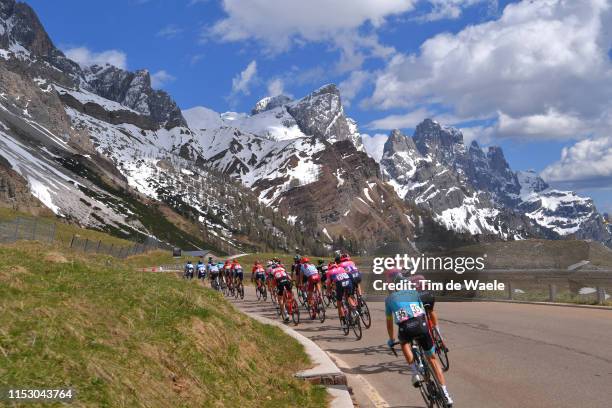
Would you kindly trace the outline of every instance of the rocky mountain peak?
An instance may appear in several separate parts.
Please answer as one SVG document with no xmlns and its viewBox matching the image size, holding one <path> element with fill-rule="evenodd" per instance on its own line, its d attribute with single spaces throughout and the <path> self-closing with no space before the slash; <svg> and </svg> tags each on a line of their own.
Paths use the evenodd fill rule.
<svg viewBox="0 0 612 408">
<path fill-rule="evenodd" d="M 117 102 L 151 118 L 157 124 L 170 128 L 177 126 L 186 126 L 186 122 L 179 108 L 175 102 L 166 92 L 159 90 L 154 90 L 151 85 L 151 77 L 149 71 L 145 69 L 130 72 L 111 65 L 100 66 L 95 65 L 89 68 L 88 82 L 95 93 L 107 99 Z"/>
<path fill-rule="evenodd" d="M 505 158 L 502 148 L 497 146 L 489 146 L 487 153 L 487 158 L 489 163 L 489 167 L 494 171 L 501 173 L 505 172 L 510 171 L 510 167 Z"/>
<path fill-rule="evenodd" d="M 424 155 L 432 154 L 437 157 L 442 156 L 447 156 L 457 150 L 464 150 L 463 139 L 462 133 L 458 129 L 442 127 L 438 122 L 431 119 L 426 119 L 418 125 L 415 130 L 414 139 L 415 144 L 420 152 Z"/>
<path fill-rule="evenodd" d="M 56 49 L 33 9 L 25 3 L 17 3 L 13 0 L 2 0 L 0 3 L 0 18 L 4 21 L 0 27 L 3 28 L 0 32 L 0 47 L 7 48 L 13 43 L 18 43 L 34 55 L 45 57 L 51 56 L 55 53 Z"/>
<path fill-rule="evenodd" d="M 344 112 L 338 88 L 333 83 L 322 87 L 305 97 L 286 106 L 288 111 L 292 115 L 299 127 L 305 134 L 314 136 L 323 139 L 330 139 L 336 141 L 353 139 L 353 133 Z"/>
<path fill-rule="evenodd" d="M 390 156 L 398 152 L 404 152 L 415 151 L 416 147 L 412 138 L 402 134 L 400 130 L 394 128 L 391 132 L 387 140 L 384 145 L 383 150 L 383 156 Z"/>
<path fill-rule="evenodd" d="M 251 111 L 252 116 L 253 115 L 279 107 L 284 105 L 292 101 L 290 97 L 283 95 L 279 95 L 275 96 L 269 96 L 264 98 L 257 102 Z"/>
</svg>

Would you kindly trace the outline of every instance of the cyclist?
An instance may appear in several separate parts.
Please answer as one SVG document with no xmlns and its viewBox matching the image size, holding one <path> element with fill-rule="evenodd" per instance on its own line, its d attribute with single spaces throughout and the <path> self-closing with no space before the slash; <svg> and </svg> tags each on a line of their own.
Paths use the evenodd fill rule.
<svg viewBox="0 0 612 408">
<path fill-rule="evenodd" d="M 435 356 L 435 347 L 431 336 L 427 328 L 426 313 L 417 291 L 413 290 L 398 290 L 388 295 L 385 301 L 385 312 L 387 320 L 386 326 L 389 339 L 387 343 L 392 348 L 395 342 L 394 327 L 398 325 L 398 337 L 403 353 L 412 373 L 412 382 L 414 387 L 418 387 L 423 380 L 418 373 L 411 347 L 412 339 L 416 340 L 425 352 L 426 357 L 429 361 L 436 377 L 441 385 L 446 400 L 450 407 L 454 403 L 448 392 L 445 379 L 440 366 Z M 408 280 L 399 272 L 392 272 L 387 275 L 387 281 L 399 284 Z"/>
<path fill-rule="evenodd" d="M 206 275 L 206 267 L 202 260 L 203 259 L 200 259 L 197 264 L 196 267 L 198 274 L 198 279 L 205 279 Z"/>
<path fill-rule="evenodd" d="M 209 278 L 211 283 L 211 287 L 218 289 L 219 285 L 219 274 L 220 270 L 218 264 L 213 263 L 208 265 Z"/>
<path fill-rule="evenodd" d="M 350 258 L 348 254 L 345 253 L 340 256 L 340 264 L 346 271 L 348 273 L 352 276 L 355 287 L 356 292 L 360 298 L 362 296 L 361 285 L 360 286 L 362 278 L 361 274 L 354 262 Z"/>
<path fill-rule="evenodd" d="M 307 283 L 307 299 L 312 311 L 314 312 L 314 308 L 312 302 L 312 296 L 315 285 L 321 294 L 321 289 L 320 285 L 321 279 L 317 269 L 310 261 L 308 257 L 302 257 L 300 261 L 301 263 L 301 274 L 304 278 Z"/>
<path fill-rule="evenodd" d="M 436 331 L 439 337 L 443 340 L 440 329 L 438 323 L 438 319 L 437 314 L 434 310 L 435 301 L 435 297 L 433 292 L 425 289 L 425 284 L 426 278 L 422 275 L 418 274 L 416 275 L 412 275 L 408 278 L 410 282 L 414 283 L 416 289 L 423 304 L 428 317 L 431 321 L 433 327 Z"/>
<path fill-rule="evenodd" d="M 338 311 L 339 318 L 342 322 L 344 318 L 342 303 L 345 293 L 351 306 L 356 307 L 356 303 L 353 297 L 354 287 L 352 279 L 352 276 L 347 273 L 344 268 L 339 265 L 336 260 L 328 265 L 327 278 L 328 286 L 335 285 L 336 299 L 336 304 Z"/>
<path fill-rule="evenodd" d="M 291 267 L 291 279 L 294 280 L 295 280 L 297 274 L 299 274 L 301 265 L 300 263 L 300 259 L 301 259 L 300 255 L 295 255 L 294 257 L 294 261 Z M 299 279 L 298 282 L 299 284 Z"/>
<path fill-rule="evenodd" d="M 223 267 L 223 271 L 226 281 L 228 288 L 232 288 L 233 286 L 233 281 L 232 264 L 230 259 L 226 260 Z"/>
<path fill-rule="evenodd" d="M 292 285 L 291 280 L 284 267 L 280 262 L 276 262 L 273 264 L 273 268 L 272 272 L 275 286 L 277 290 L 277 295 L 279 306 L 281 311 L 284 311 L 284 298 L 283 294 L 285 290 L 292 291 Z M 290 319 L 285 313 L 284 317 L 284 321 L 286 322 Z"/>
<path fill-rule="evenodd" d="M 244 276 L 243 269 L 239 262 L 238 261 L 234 259 L 231 265 L 231 269 L 233 274 L 234 284 L 237 286 L 239 283 L 242 284 Z"/>
<path fill-rule="evenodd" d="M 191 260 L 188 260 L 184 268 L 184 276 L 189 279 L 192 279 L 194 275 L 194 267 Z"/>
<path fill-rule="evenodd" d="M 253 282 L 255 280 L 257 285 L 257 289 L 260 289 L 261 287 L 265 282 L 266 278 L 266 274 L 265 270 L 263 266 L 259 260 L 257 260 L 254 265 L 252 269 L 251 281 Z"/>
</svg>

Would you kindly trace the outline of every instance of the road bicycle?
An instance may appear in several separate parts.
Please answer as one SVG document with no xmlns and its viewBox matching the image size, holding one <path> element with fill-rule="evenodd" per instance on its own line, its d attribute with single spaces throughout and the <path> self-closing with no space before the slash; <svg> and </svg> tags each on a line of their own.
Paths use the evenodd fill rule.
<svg viewBox="0 0 612 408">
<path fill-rule="evenodd" d="M 241 298 L 239 299 L 244 299 L 244 287 L 242 281 L 243 280 L 237 279 L 237 283 L 234 285 L 233 290 L 234 293 L 233 294 L 236 299 Z"/>
<path fill-rule="evenodd" d="M 316 319 L 318 317 L 319 321 L 322 323 L 326 320 L 326 310 L 323 302 L 323 298 L 320 291 L 318 287 L 315 287 L 313 291 L 311 296 L 311 300 L 309 303 L 308 311 L 312 320 Z"/>
<path fill-rule="evenodd" d="M 284 288 L 283 295 L 284 305 L 283 309 L 281 313 L 284 320 L 288 320 L 288 316 L 290 315 L 294 325 L 298 325 L 300 321 L 300 316 L 299 307 L 297 302 L 293 294 L 291 289 Z"/>
<path fill-rule="evenodd" d="M 256 282 L 257 285 L 256 290 L 256 296 L 257 300 L 261 300 L 262 298 L 265 302 L 267 299 L 267 291 L 266 284 L 262 282 Z"/>
<path fill-rule="evenodd" d="M 368 329 L 371 327 L 371 315 L 367 304 L 362 295 L 356 293 L 355 295 L 357 303 L 357 309 L 359 313 L 362 322 L 365 328 Z"/>
<path fill-rule="evenodd" d="M 303 306 L 308 312 L 309 305 L 308 307 L 307 292 L 306 289 L 305 291 L 303 285 L 297 285 L 297 297 L 301 306 Z"/>
<path fill-rule="evenodd" d="M 219 276 L 217 273 L 215 276 L 211 275 L 210 280 L 210 284 L 212 289 L 216 291 L 219 291 L 221 288 L 219 277 Z"/>
<path fill-rule="evenodd" d="M 361 319 L 358 311 L 356 306 L 351 305 L 348 294 L 345 293 L 343 297 L 341 305 L 342 309 L 342 317 L 340 320 L 342 330 L 345 336 L 352 330 L 355 335 L 357 340 L 359 340 L 362 338 L 362 334 Z"/>
<path fill-rule="evenodd" d="M 419 345 L 413 340 L 411 344 L 411 348 L 415 364 L 418 372 L 422 379 L 422 381 L 418 387 L 421 394 L 428 408 L 450 408 L 444 395 L 441 385 L 436 377 L 429 361 L 425 356 L 425 354 L 421 346 Z M 399 342 L 395 342 L 391 348 L 394 355 L 398 357 L 397 353 L 394 346 L 400 344 Z"/>
<path fill-rule="evenodd" d="M 449 351 L 440 335 L 439 335 L 438 331 L 434 329 L 431 319 L 427 318 L 428 325 L 428 329 L 432 338 L 434 342 L 436 355 L 437 355 L 442 367 L 445 372 L 449 370 L 449 364 L 448 351 Z"/>
</svg>

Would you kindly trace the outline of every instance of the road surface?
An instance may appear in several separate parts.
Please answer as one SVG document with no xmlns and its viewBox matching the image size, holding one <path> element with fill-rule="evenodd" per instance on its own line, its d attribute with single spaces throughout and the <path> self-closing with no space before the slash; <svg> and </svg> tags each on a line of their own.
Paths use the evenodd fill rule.
<svg viewBox="0 0 612 408">
<path fill-rule="evenodd" d="M 448 385 L 457 407 L 557 408 L 562 407 L 612 407 L 612 311 L 604 310 L 493 302 L 438 302 L 435 307 L 441 318 L 441 327 L 450 349 L 450 370 L 447 374 Z M 336 309 L 328 309 L 328 319 L 322 324 L 317 321 L 311 321 L 302 313 L 303 321 L 295 329 L 313 340 L 329 353 L 347 375 L 360 407 L 424 407 L 420 394 L 410 386 L 405 361 L 390 354 L 385 344 L 387 339 L 384 321 L 384 304 L 380 302 L 369 302 L 374 323 L 359 342 L 350 334 L 346 337 L 340 332 Z M 257 302 L 252 288 L 248 286 L 244 300 L 234 302 L 237 307 L 271 318 L 277 318 L 270 302 Z"/>
</svg>

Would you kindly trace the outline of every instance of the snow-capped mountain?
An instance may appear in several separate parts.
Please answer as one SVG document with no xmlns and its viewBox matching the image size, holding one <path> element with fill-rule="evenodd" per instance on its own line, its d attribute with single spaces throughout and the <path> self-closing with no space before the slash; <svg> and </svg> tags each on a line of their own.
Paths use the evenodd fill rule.
<svg viewBox="0 0 612 408">
<path fill-rule="evenodd" d="M 196 245 L 222 240 L 232 246 L 249 245 L 274 248 L 304 247 L 316 252 L 321 245 L 339 242 L 354 249 L 375 248 L 399 238 L 408 245 L 416 235 L 411 210 L 381 178 L 378 165 L 364 152 L 355 121 L 346 117 L 336 85 L 328 85 L 297 101 L 284 96 L 264 98 L 248 114 L 231 112 L 219 114 L 202 107 L 181 112 L 168 93 L 153 89 L 148 71 L 129 72 L 109 65 L 82 67 L 64 56 L 53 44 L 30 6 L 10 0 L 1 0 L 0 5 L 0 154 L 5 172 L 21 178 L 35 197 L 59 216 L 90 226 L 125 236 L 155 235 L 164 240 Z"/>
<path fill-rule="evenodd" d="M 186 246 L 212 246 L 268 249 L 300 247 L 314 253 L 331 246 L 360 250 L 416 248 L 414 244 L 446 234 L 453 239 L 457 236 L 484 235 L 513 239 L 535 236 L 572 236 L 605 240 L 610 238 L 590 200 L 551 189 L 534 174 L 512 172 L 499 148 L 481 149 L 475 142 L 466 148 L 460 131 L 426 120 L 418 126 L 413 139 L 394 131 L 387 141 L 380 164 L 366 154 L 356 122 L 345 115 L 339 89 L 330 83 L 297 100 L 282 95 L 263 98 L 247 113 L 232 112 L 218 113 L 202 106 L 181 111 L 169 94 L 152 88 L 148 70 L 130 72 L 109 65 L 82 67 L 64 56 L 53 44 L 30 6 L 10 0 L 0 0 L 0 183 L 11 186 L 13 193 L 0 197 L 18 208 L 43 206 L 73 222 L 130 237 L 156 236 L 162 240 Z"/>
<path fill-rule="evenodd" d="M 484 150 L 474 141 L 466 148 L 461 131 L 450 127 L 445 127 L 430 119 L 426 119 L 416 127 L 414 137 L 408 137 L 394 130 L 385 145 L 380 165 L 389 178 L 389 182 L 401 197 L 431 211 L 434 218 L 442 225 L 454 231 L 475 234 L 490 234 L 508 238 L 523 238 L 531 236 L 561 237 L 572 236 L 582 239 L 593 239 L 606 242 L 610 237 L 591 199 L 581 197 L 570 191 L 553 190 L 534 172 L 514 172 L 510 168 L 500 147 L 490 147 Z"/>
</svg>

